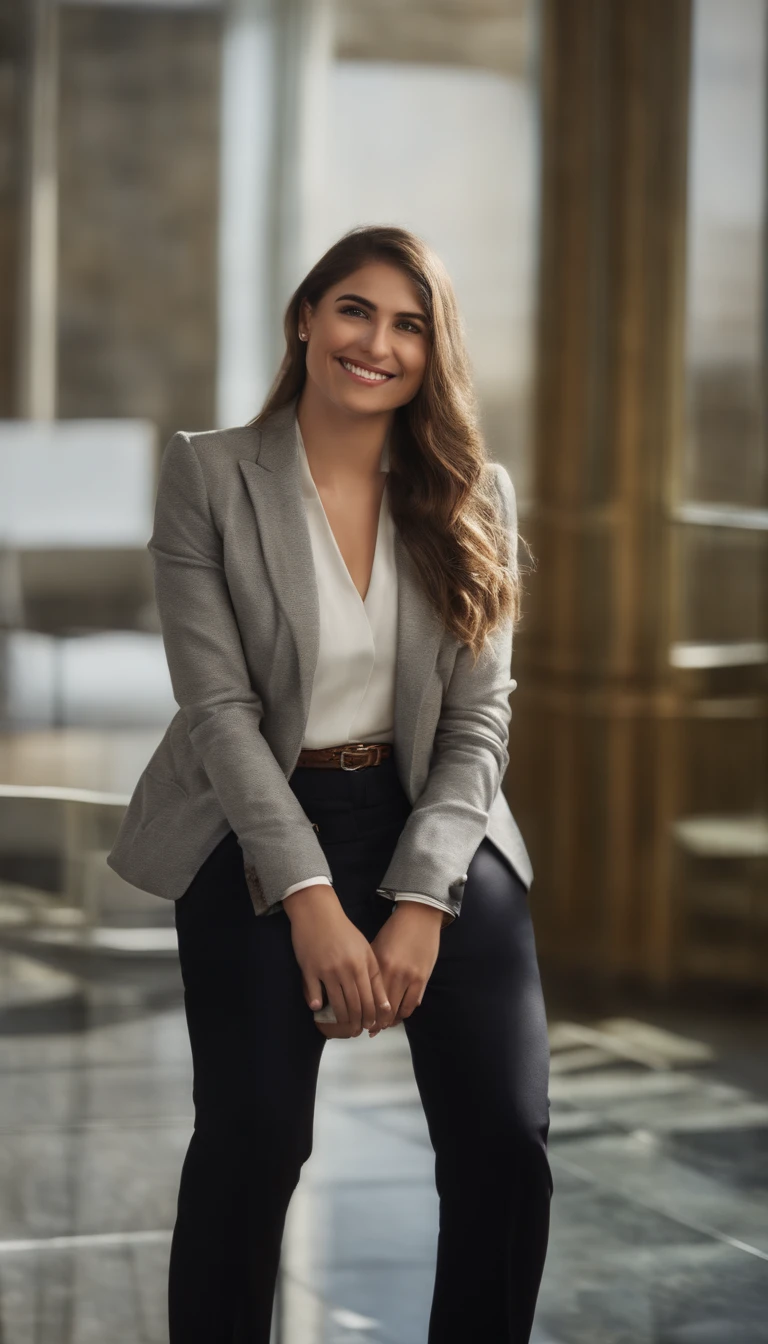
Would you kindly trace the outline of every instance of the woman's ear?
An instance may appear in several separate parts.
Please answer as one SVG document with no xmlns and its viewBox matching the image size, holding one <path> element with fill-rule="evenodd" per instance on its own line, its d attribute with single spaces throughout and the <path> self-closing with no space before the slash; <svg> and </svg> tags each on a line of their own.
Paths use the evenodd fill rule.
<svg viewBox="0 0 768 1344">
<path fill-rule="evenodd" d="M 308 338 L 309 326 L 312 316 L 312 310 L 307 300 L 303 299 L 299 307 L 297 329 L 299 333 L 304 333 L 304 338 Z"/>
</svg>

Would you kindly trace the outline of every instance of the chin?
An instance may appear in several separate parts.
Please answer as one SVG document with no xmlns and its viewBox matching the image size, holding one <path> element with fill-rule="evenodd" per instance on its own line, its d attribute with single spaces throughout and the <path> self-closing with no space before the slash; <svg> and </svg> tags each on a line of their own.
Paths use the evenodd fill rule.
<svg viewBox="0 0 768 1344">
<path fill-rule="evenodd" d="M 365 387 L 346 383 L 339 387 L 338 383 L 334 381 L 333 387 L 328 389 L 328 393 L 331 399 L 343 406 L 353 407 L 357 410 L 365 410 L 369 409 L 380 413 L 385 404 L 384 398 Z"/>
</svg>

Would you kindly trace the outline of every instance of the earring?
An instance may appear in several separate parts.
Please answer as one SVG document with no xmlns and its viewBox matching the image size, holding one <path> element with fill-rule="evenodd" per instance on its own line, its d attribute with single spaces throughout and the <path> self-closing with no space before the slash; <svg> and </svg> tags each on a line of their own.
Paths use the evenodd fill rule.
<svg viewBox="0 0 768 1344">
<path fill-rule="evenodd" d="M 307 334 L 303 332 L 299 332 L 299 337 L 302 341 L 307 339 Z"/>
</svg>

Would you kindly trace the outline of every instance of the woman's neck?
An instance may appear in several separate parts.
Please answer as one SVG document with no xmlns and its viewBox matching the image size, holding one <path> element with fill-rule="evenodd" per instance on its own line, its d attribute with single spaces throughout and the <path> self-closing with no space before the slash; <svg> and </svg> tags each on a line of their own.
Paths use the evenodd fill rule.
<svg viewBox="0 0 768 1344">
<path fill-rule="evenodd" d="M 336 482 L 344 478 L 374 478 L 379 471 L 382 453 L 393 419 L 393 412 L 387 412 L 380 415 L 350 415 L 314 393 L 309 385 L 305 385 L 297 405 L 297 417 L 307 457 L 314 479 L 318 484 Z"/>
</svg>

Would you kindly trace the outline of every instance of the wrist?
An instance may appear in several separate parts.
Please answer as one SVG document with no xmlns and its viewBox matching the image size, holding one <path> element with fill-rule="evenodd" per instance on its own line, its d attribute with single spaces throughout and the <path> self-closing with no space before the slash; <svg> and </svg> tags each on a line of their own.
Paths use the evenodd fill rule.
<svg viewBox="0 0 768 1344">
<path fill-rule="evenodd" d="M 338 905 L 338 898 L 333 887 L 324 883 L 316 883 L 316 884 L 302 888 L 282 898 L 282 906 L 291 921 L 297 913 L 313 911 L 327 906 L 331 898 Z"/>
<path fill-rule="evenodd" d="M 395 910 L 403 911 L 408 908 L 411 912 L 408 917 L 412 919 L 432 919 L 441 929 L 454 921 L 451 912 L 425 902 L 409 900 L 405 900 L 395 901 Z"/>
</svg>

